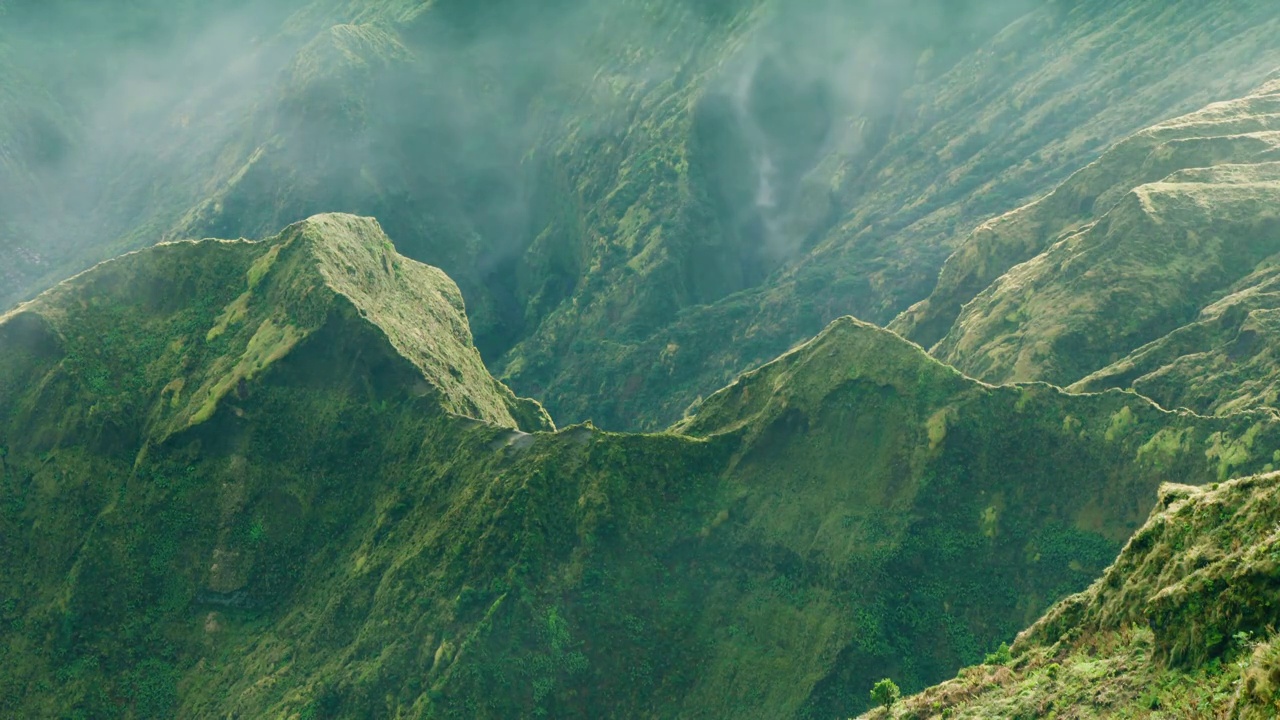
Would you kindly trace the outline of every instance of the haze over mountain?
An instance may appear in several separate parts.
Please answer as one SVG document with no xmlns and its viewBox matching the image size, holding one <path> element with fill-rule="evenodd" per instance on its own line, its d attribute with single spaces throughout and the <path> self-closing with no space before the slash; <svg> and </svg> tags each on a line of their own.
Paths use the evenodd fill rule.
<svg viewBox="0 0 1280 720">
<path fill-rule="evenodd" d="M 1264 717 L 1275 700 L 1271 485 L 1280 457 L 1275 370 L 1280 10 L 1263 1 L 763 0 L 237 0 L 229 3 L 0 0 L 0 563 L 0 717 L 847 717 L 869 709 L 872 683 L 887 677 L 915 696 L 876 712 L 899 717 L 1036 717 L 1059 713 L 1172 717 L 1206 712 Z M 1024 630 L 1011 650 L 943 682 Z"/>
<path fill-rule="evenodd" d="M 344 211 L 377 217 L 407 255 L 441 267 L 460 283 L 484 358 L 495 372 L 569 422 L 592 417 L 609 428 L 659 428 L 677 419 L 691 401 L 809 337 L 842 314 L 882 323 L 929 293 L 942 262 L 971 227 L 1041 195 L 1117 141 L 1150 124 L 1253 89 L 1280 61 L 1276 19 L 1266 3 L 844 2 L 585 0 L 552 4 L 428 2 L 127 3 L 102 12 L 94 3 L 9 3 L 0 42 L 15 65 L 3 83 L 20 101 L 7 104 L 6 209 L 4 295 L 11 303 L 94 261 L 165 238 L 263 236 L 317 212 Z"/>
</svg>

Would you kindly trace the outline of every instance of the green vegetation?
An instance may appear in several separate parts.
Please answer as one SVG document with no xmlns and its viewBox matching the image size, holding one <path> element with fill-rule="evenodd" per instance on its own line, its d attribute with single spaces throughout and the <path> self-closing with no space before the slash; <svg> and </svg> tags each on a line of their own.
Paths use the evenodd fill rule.
<svg viewBox="0 0 1280 720">
<path fill-rule="evenodd" d="M 1007 643 L 1002 642 L 995 651 L 986 655 L 983 661 L 983 665 L 1007 665 L 1012 661 L 1012 657 L 1010 649 Z"/>
<path fill-rule="evenodd" d="M 1269 403 L 1273 364 L 1266 350 L 1268 289 L 1277 251 L 1277 216 L 1272 207 L 1279 196 L 1276 135 L 1280 86 L 1273 82 L 1238 100 L 1221 103 L 1143 131 L 1116 146 L 1041 201 L 992 221 L 973 233 L 944 270 L 936 295 L 897 320 L 894 327 L 927 342 L 941 337 L 935 330 L 949 317 L 955 320 L 931 352 L 976 377 L 993 382 L 1043 380 L 1085 390 L 1133 386 L 1171 406 L 1223 412 Z M 1018 265 L 998 259 L 1006 256 L 1027 260 Z M 975 284 L 983 280 L 991 284 L 979 293 Z M 953 315 L 943 311 L 968 302 Z"/>
<path fill-rule="evenodd" d="M 911 18 L 943 17 L 963 23 L 966 4 L 826 4 L 908 14 L 882 35 L 875 20 L 829 18 L 795 44 L 812 46 L 833 35 L 852 48 L 863 32 L 893 38 L 907 59 L 885 58 L 915 75 L 899 96 L 893 88 L 877 88 L 875 106 L 856 105 L 834 120 L 824 154 L 782 206 L 779 245 L 790 250 L 754 284 L 747 275 L 722 298 L 690 286 L 712 268 L 728 273 L 743 265 L 742 235 L 660 221 L 648 244 L 615 246 L 612 225 L 590 223 L 587 238 L 600 237 L 598 261 L 577 266 L 588 280 L 498 362 L 499 375 L 517 389 L 536 394 L 561 419 L 595 418 L 608 428 L 658 429 L 679 416 L 687 406 L 750 367 L 774 358 L 844 314 L 883 324 L 930 292 L 947 257 L 973 228 L 1044 194 L 1114 144 L 1152 124 L 1212 102 L 1248 93 L 1280 65 L 1280 23 L 1266 4 L 1181 1 L 1174 3 L 1032 3 L 1028 12 L 997 33 L 1014 3 L 986 3 L 993 25 L 980 24 L 969 37 L 947 23 L 916 28 Z M 671 213 L 657 194 L 642 196 L 625 211 L 588 202 L 602 196 L 629 204 L 631 193 L 611 194 L 608 186 L 582 198 L 587 221 L 623 216 L 654 221 Z M 752 173 L 720 158 L 751 155 L 731 147 L 710 158 L 688 140 L 688 183 L 698 183 L 704 166 L 738 178 Z M 968 301 L 1011 264 L 1033 255 L 983 262 L 982 278 L 958 302 Z M 589 188 L 614 175 L 594 168 L 572 176 Z M 725 218 L 688 203 L 687 216 L 731 227 Z M 777 16 L 804 15 L 804 3 L 790 2 L 773 9 Z M 811 103 L 778 94 L 778 107 L 807 108 Z M 624 257 L 629 272 L 595 274 L 594 267 L 621 267 Z M 669 138 L 654 137 L 659 155 L 675 146 Z M 757 28 L 747 25 L 739 42 L 749 48 Z M 713 118 L 713 93 L 696 107 Z M 732 139 L 734 130 L 712 127 L 705 132 Z M 830 91 L 838 96 L 848 87 L 836 79 Z M 938 29 L 954 41 L 948 46 L 936 41 Z M 766 39 L 774 29 L 766 25 L 757 30 Z M 1211 33 L 1213 42 L 1190 42 Z"/>
<path fill-rule="evenodd" d="M 660 714 L 824 716 L 866 708 L 868 687 L 887 672 L 913 691 L 969 663 L 1102 570 L 1149 509 L 1156 486 L 1169 475 L 1205 483 L 1263 469 L 1280 439 L 1280 426 L 1266 413 L 1214 418 L 1165 411 L 1129 392 L 1076 396 L 1042 385 L 995 388 L 971 381 L 890 332 L 849 319 L 706 399 L 695 413 L 664 435 L 616 435 L 583 424 L 555 431 L 537 405 L 517 399 L 487 374 L 470 339 L 457 290 L 440 272 L 400 257 L 371 220 L 329 214 L 295 225 L 268 241 L 169 243 L 103 264 L 0 319 L 0 557 L 3 561 L 3 712 L 32 716 L 265 715 L 462 717 L 597 716 L 657 707 Z"/>
<path fill-rule="evenodd" d="M 97 718 L 839 717 L 871 709 L 869 717 L 1272 717 L 1280 706 L 1280 641 L 1275 634 L 1280 435 L 1276 269 L 1280 267 L 1280 85 L 1280 18 L 1266 2 L 1062 3 L 595 0 L 567 3 L 281 0 L 255 3 L 0 3 L 0 308 L 123 250 L 0 317 L 0 717 Z M 497 375 L 574 423 L 558 430 L 540 402 L 519 397 Z"/>
<path fill-rule="evenodd" d="M 886 678 L 879 681 L 871 688 L 870 695 L 872 702 L 885 708 L 891 708 L 901 697 L 901 692 L 897 685 L 890 679 Z"/>
<path fill-rule="evenodd" d="M 1275 294 L 1275 259 L 1268 259 L 1254 272 L 1236 283 L 1223 298 L 1205 307 L 1194 320 L 1154 342 L 1140 348 L 1123 359 L 1084 378 L 1071 387 L 1076 390 L 1094 391 L 1111 387 L 1131 387 L 1167 407 L 1187 407 L 1203 413 L 1223 414 L 1249 408 L 1276 407 L 1280 393 L 1274 349 L 1277 345 Z"/>
<path fill-rule="evenodd" d="M 692 403 L 848 314 L 881 324 L 929 293 L 946 258 L 973 228 L 1044 193 L 1118 141 L 1153 123 L 1253 87 L 1280 63 L 1276 18 L 1265 3 L 1179 1 L 1173 4 L 951 0 L 867 4 L 808 0 L 578 0 L 553 6 L 396 0 L 229 2 L 131 0 L 105 10 L 82 0 L 12 4 L 0 33 L 0 185 L 0 308 L 97 261 L 164 239 L 262 237 L 318 211 L 341 210 L 377 217 L 406 255 L 442 268 L 460 285 L 482 354 L 495 374 L 573 423 L 592 418 L 609 429 L 660 430 Z M 992 279 L 1057 238 L 1047 232 L 1011 235 L 1016 248 L 971 257 L 939 331 Z M 1061 199 L 1053 218 L 1080 219 L 1086 195 Z"/>
<path fill-rule="evenodd" d="M 1062 601 L 1016 639 L 1008 662 L 965 669 L 957 678 L 902 701 L 889 712 L 868 713 L 867 718 L 1114 717 L 1147 718 L 1217 717 L 1270 718 L 1280 709 L 1280 655 L 1275 627 L 1280 624 L 1274 596 L 1277 561 L 1277 521 L 1280 517 L 1280 475 L 1270 474 L 1203 488 L 1165 486 L 1159 506 L 1115 562 L 1088 590 Z"/>
<path fill-rule="evenodd" d="M 1039 378 L 1076 382 L 1071 390 L 1090 392 L 1130 387 L 1168 406 L 1227 416 L 1254 407 L 1273 414 L 1276 401 L 1272 322 L 1276 247 L 1274 222 L 1277 88 L 1274 81 L 1241 100 L 1225 102 L 1149 129 L 1118 145 L 1043 200 L 991 222 L 972 235 L 950 262 L 934 296 L 897 320 L 896 327 L 926 341 L 942 338 L 932 352 L 991 380 Z M 1274 604 L 1278 475 L 1268 474 L 1201 487 L 1165 485 L 1157 508 L 1118 558 L 1090 588 L 1057 604 L 1003 652 L 949 681 L 866 717 L 991 717 L 1270 718 L 1280 710 Z M 1265 461 L 1264 472 L 1277 466 L 1276 448 L 1247 431 L 1232 439 L 1211 439 L 1205 451 L 1224 481 L 1240 462 Z M 1140 462 L 1163 464 L 1165 452 L 1183 453 L 1181 430 L 1157 432 L 1139 451 Z M 1109 443 L 1129 432 L 1133 419 L 1125 408 L 1113 416 L 1103 439 Z M 945 338 L 935 333 L 954 318 Z"/>
</svg>

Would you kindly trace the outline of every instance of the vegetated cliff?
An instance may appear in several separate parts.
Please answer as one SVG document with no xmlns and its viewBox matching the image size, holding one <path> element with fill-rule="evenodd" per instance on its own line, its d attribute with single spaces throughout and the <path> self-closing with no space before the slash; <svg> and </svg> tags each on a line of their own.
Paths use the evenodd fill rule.
<svg viewBox="0 0 1280 720">
<path fill-rule="evenodd" d="M 1280 650 L 1275 629 L 1280 620 L 1274 598 L 1280 573 L 1280 475 L 1270 474 L 1199 488 L 1171 484 L 1162 488 L 1159 506 L 1108 571 L 1086 591 L 1064 600 L 1017 638 L 1009 657 L 963 671 L 959 677 L 864 718 L 1119 717 L 1148 718 L 1200 717 L 1273 718 L 1280 709 Z"/>
<path fill-rule="evenodd" d="M 165 237 L 261 237 L 316 211 L 341 210 L 379 217 L 405 254 L 441 267 L 456 279 L 468 301 L 479 347 L 496 374 L 572 421 L 594 416 L 607 427 L 658 429 L 742 371 L 780 354 L 845 313 L 882 323 L 927 293 L 945 257 L 972 226 L 1041 194 L 1112 143 L 1153 122 L 1253 87 L 1280 61 L 1277 16 L 1265 3 L 1225 0 L 1209 3 L 912 2 L 589 0 L 551 4 L 286 0 L 259 18 L 236 3 L 226 23 L 189 23 L 197 5 L 177 4 L 156 16 L 210 31 L 174 33 L 188 53 L 129 46 L 146 64 L 141 103 L 130 72 L 104 103 L 80 94 L 56 104 L 48 146 L 63 150 L 41 173 L 49 192 L 14 221 L 6 252 L 30 259 L 0 291 L 9 300 L 28 296 L 70 270 Z M 124 5 L 105 27 L 125 26 L 153 1 Z M 85 65 L 110 52 L 103 52 L 62 53 Z M 142 108 L 116 114 L 112 99 Z"/>
<path fill-rule="evenodd" d="M 1033 380 L 1069 384 L 1122 359 L 1131 352 L 1196 320 L 1200 310 L 1261 281 L 1280 244 L 1274 203 L 1280 196 L 1280 149 L 1277 130 L 1280 85 L 1273 83 L 1240 100 L 1212 105 L 1201 112 L 1154 127 L 1119 145 L 1045 199 L 989 223 L 974 234 L 944 272 L 938 295 L 900 318 L 896 328 L 926 336 L 944 306 L 954 306 L 968 289 L 1012 258 L 1036 252 L 1033 258 L 1012 267 L 966 304 L 951 328 L 931 352 L 973 375 L 993 382 Z M 1119 370 L 1108 370 L 1085 386 L 1098 387 L 1102 376 L 1118 376 Z M 1169 344 L 1196 342 L 1185 331 Z"/>
<path fill-rule="evenodd" d="M 0 318 L 0 643 L 0 712 L 22 716 L 155 717 L 224 715 L 472 717 L 832 716 L 865 708 L 865 687 L 888 669 L 910 689 L 941 679 L 1023 626 L 1057 598 L 1085 587 L 1150 511 L 1160 481 L 1208 482 L 1271 469 L 1280 428 L 1268 412 L 1214 418 L 1163 410 L 1131 392 L 1071 395 L 1043 384 L 996 388 L 971 381 L 891 333 L 847 318 L 812 341 L 736 381 L 665 435 L 617 435 L 578 425 L 555 432 L 537 404 L 518 399 L 486 373 L 471 342 L 457 289 L 442 273 L 399 256 L 372 220 L 329 214 L 299 224 L 264 242 L 172 242 L 101 264 Z"/>
</svg>

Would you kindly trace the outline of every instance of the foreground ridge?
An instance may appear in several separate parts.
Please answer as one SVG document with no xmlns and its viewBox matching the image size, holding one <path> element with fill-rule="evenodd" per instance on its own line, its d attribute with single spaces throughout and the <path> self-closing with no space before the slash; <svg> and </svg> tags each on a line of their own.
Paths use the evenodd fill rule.
<svg viewBox="0 0 1280 720">
<path fill-rule="evenodd" d="M 1273 597 L 1280 572 L 1280 474 L 1273 473 L 1200 488 L 1168 484 L 1161 489 L 1160 503 L 1144 527 L 1130 540 L 1117 561 L 1088 590 L 1062 601 L 1016 639 L 1010 658 L 963 671 L 959 677 L 903 701 L 891 710 L 868 713 L 865 717 L 947 717 L 951 718 L 1044 717 L 1068 711 L 1072 717 L 1199 717 L 1272 718 L 1280 707 L 1280 642 L 1275 629 L 1280 619 Z"/>
</svg>

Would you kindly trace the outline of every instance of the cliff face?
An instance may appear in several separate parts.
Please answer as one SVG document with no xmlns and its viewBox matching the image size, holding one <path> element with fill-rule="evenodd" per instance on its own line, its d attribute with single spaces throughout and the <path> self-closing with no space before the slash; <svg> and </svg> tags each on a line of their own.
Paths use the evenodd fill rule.
<svg viewBox="0 0 1280 720">
<path fill-rule="evenodd" d="M 616 435 L 579 425 L 555 432 L 539 406 L 517 398 L 487 374 L 470 339 L 457 288 L 440 272 L 399 256 L 371 219 L 317 216 L 264 241 L 166 243 L 104 264 L 58 286 L 0 319 L 0 542 L 5 711 L 21 715 L 157 716 L 210 714 L 453 717 L 685 715 L 710 717 L 759 712 L 782 717 L 848 713 L 864 707 L 863 688 L 887 667 L 916 687 L 940 679 L 1027 623 L 1056 598 L 1084 587 L 1138 525 L 1165 477 L 1203 482 L 1268 469 L 1280 429 L 1266 413 L 1215 418 L 1168 412 L 1129 392 L 1073 396 L 1044 385 L 992 388 L 967 379 L 891 333 L 850 319 L 837 321 L 813 341 L 729 385 L 665 435 Z"/>
</svg>

